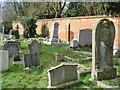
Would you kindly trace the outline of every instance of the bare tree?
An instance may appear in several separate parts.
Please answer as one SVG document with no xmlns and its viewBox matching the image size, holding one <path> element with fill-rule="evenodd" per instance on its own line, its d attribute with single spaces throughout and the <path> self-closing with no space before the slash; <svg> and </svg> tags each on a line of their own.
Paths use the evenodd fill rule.
<svg viewBox="0 0 120 90">
<path fill-rule="evenodd" d="M 60 17 L 61 14 L 66 4 L 66 2 L 55 2 L 53 3 L 53 7 L 54 9 L 56 14 L 55 17 L 56 18 Z"/>
</svg>

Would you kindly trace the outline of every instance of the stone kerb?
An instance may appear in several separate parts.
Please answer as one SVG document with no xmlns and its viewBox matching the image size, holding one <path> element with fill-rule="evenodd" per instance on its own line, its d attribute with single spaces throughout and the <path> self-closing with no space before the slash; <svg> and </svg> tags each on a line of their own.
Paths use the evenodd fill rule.
<svg viewBox="0 0 120 90">
<path fill-rule="evenodd" d="M 47 69 L 49 81 L 49 86 L 46 88 L 56 88 L 63 87 L 67 85 L 70 85 L 81 81 L 78 80 L 77 71 L 77 65 L 75 64 L 68 64 L 62 63 L 64 64 L 59 65 L 48 70 Z"/>
</svg>

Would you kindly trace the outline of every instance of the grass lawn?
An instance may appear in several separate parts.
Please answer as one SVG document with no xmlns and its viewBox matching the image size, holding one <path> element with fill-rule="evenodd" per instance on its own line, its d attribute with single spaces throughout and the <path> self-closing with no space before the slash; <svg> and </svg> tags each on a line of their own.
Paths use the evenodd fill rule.
<svg viewBox="0 0 120 90">
<path fill-rule="evenodd" d="M 24 72 L 22 63 L 21 65 L 12 65 L 9 61 L 9 68 L 6 72 L 2 73 L 2 88 L 46 88 L 48 85 L 48 75 L 47 70 L 50 69 L 50 68 L 58 65 L 62 63 L 61 62 L 55 63 L 54 64 L 55 58 L 54 52 L 61 53 L 62 53 L 67 56 L 71 57 L 75 59 L 79 59 L 87 57 L 86 55 L 82 54 L 80 56 L 80 53 L 76 53 L 71 51 L 69 51 L 69 46 L 52 46 L 46 45 L 42 43 L 42 47 L 41 49 L 42 53 L 39 55 L 40 61 L 40 65 L 43 67 L 40 69 L 34 68 L 34 69 L 29 71 L 25 71 Z M 77 84 L 67 87 L 69 86 L 64 87 L 66 88 L 84 88 L 84 86 L 87 86 L 93 88 L 98 88 L 98 87 L 92 84 L 89 80 L 91 77 L 91 75 L 89 74 L 85 75 L 87 76 L 82 76 L 81 78 L 79 74 L 79 80 L 81 80 L 81 82 Z M 31 41 L 26 41 L 22 40 L 21 43 L 22 50 L 23 54 L 24 54 L 28 53 L 28 49 L 27 45 L 31 43 Z M 85 65 L 85 66 L 90 68 L 92 67 L 92 63 L 91 61 L 87 62 L 86 61 L 82 61 L 78 63 L 82 64 Z M 20 54 L 20 55 L 22 59 L 22 54 Z M 0 49 L 2 49 L 1 45 L 0 47 L 1 47 Z M 65 60 L 67 60 L 66 58 Z M 73 62 L 72 60 L 71 62 Z M 117 65 L 116 67 L 118 67 Z"/>
</svg>

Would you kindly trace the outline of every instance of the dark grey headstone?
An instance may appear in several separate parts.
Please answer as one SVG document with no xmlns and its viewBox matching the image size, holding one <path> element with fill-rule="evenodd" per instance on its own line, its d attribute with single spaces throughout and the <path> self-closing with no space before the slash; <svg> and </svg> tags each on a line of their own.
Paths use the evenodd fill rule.
<svg viewBox="0 0 120 90">
<path fill-rule="evenodd" d="M 24 65 L 23 63 L 24 67 L 28 67 L 40 65 L 39 56 L 38 54 L 24 54 L 23 57 L 23 61 Z"/>
<path fill-rule="evenodd" d="M 9 55 L 10 57 L 17 54 L 18 56 L 19 54 L 19 46 L 20 45 L 16 44 L 11 43 L 13 44 L 10 43 L 10 45 L 7 41 L 4 45 L 3 49 L 9 52 Z"/>
<path fill-rule="evenodd" d="M 29 54 L 36 54 L 37 52 L 37 54 L 41 53 L 41 42 L 39 43 L 35 40 L 33 40 L 31 44 L 28 45 L 29 50 Z"/>
<path fill-rule="evenodd" d="M 92 29 L 82 29 L 78 31 L 78 39 L 79 45 L 83 46 L 88 45 L 92 45 Z"/>
<path fill-rule="evenodd" d="M 35 66 L 40 65 L 39 56 L 38 54 L 32 54 L 32 62 L 33 64 L 31 65 Z"/>
<path fill-rule="evenodd" d="M 28 67 L 32 66 L 32 59 L 31 54 L 27 54 L 23 55 L 23 61 L 24 67 Z"/>
</svg>

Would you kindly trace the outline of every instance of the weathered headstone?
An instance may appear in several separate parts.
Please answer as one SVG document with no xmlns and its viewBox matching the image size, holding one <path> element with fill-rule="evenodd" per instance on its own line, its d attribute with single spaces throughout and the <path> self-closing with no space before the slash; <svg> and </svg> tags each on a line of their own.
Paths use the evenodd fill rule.
<svg viewBox="0 0 120 90">
<path fill-rule="evenodd" d="M 82 29 L 78 31 L 78 39 L 79 45 L 83 46 L 88 45 L 92 45 L 92 29 Z"/>
<path fill-rule="evenodd" d="M 25 68 L 28 67 L 36 66 L 40 65 L 39 56 L 37 53 L 35 54 L 24 54 L 23 57 L 23 64 Z"/>
<path fill-rule="evenodd" d="M 21 45 L 20 41 L 16 40 L 15 41 L 14 41 L 9 40 L 4 42 L 7 42 L 9 44 L 18 44 L 19 48 L 20 49 L 21 49 Z"/>
<path fill-rule="evenodd" d="M 116 70 L 113 66 L 113 47 L 115 35 L 115 28 L 113 22 L 108 20 L 109 19 L 102 19 L 95 25 L 92 35 L 92 55 L 93 53 L 92 57 L 93 55 L 92 68 L 92 79 L 95 80 L 99 80 L 108 79 L 112 78 L 116 76 Z"/>
<path fill-rule="evenodd" d="M 59 23 L 57 22 L 53 22 L 52 27 L 52 31 L 51 36 L 49 41 L 52 42 L 58 42 L 58 31 Z"/>
<path fill-rule="evenodd" d="M 18 54 L 19 56 L 19 45 L 17 44 L 9 44 L 7 41 L 4 45 L 4 50 L 8 51 L 9 52 L 9 56 L 12 57 L 14 55 Z"/>
<path fill-rule="evenodd" d="M 56 62 L 60 61 L 64 61 L 64 54 L 61 54 L 55 53 L 56 57 Z"/>
<path fill-rule="evenodd" d="M 29 54 L 32 54 L 39 53 L 37 54 L 41 53 L 41 42 L 39 43 L 35 40 L 33 40 L 31 44 L 28 45 L 29 50 Z"/>
<path fill-rule="evenodd" d="M 66 63 L 62 64 L 58 66 L 52 68 L 48 70 L 49 85 L 48 88 L 54 88 L 63 87 L 67 85 L 79 82 L 77 74 L 77 65 L 69 64 L 64 64 Z"/>
<path fill-rule="evenodd" d="M 0 72 L 2 72 L 8 70 L 8 58 L 9 60 L 8 56 L 9 58 L 8 54 L 9 56 L 8 51 L 0 51 Z"/>
<path fill-rule="evenodd" d="M 73 47 L 78 47 L 78 41 L 73 39 L 70 43 L 70 47 L 75 48 Z"/>
</svg>

